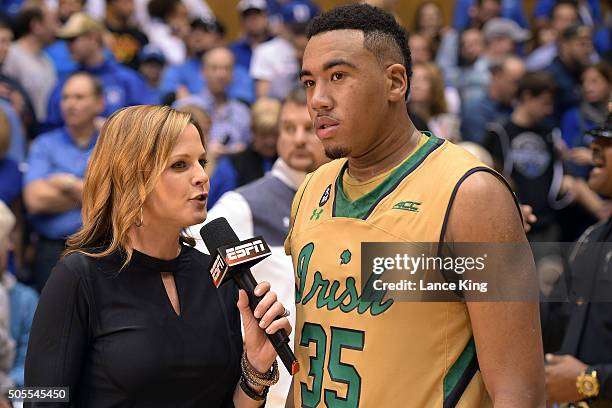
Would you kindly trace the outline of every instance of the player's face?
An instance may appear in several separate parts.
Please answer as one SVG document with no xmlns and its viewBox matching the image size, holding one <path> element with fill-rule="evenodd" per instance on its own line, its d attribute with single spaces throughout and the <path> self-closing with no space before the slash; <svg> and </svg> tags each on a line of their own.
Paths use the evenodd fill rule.
<svg viewBox="0 0 612 408">
<path fill-rule="evenodd" d="M 317 135 L 322 142 L 326 153 L 330 158 L 357 157 L 366 153 L 376 144 L 376 140 L 387 115 L 388 103 L 386 92 L 387 86 L 385 72 L 374 55 L 363 46 L 363 33 L 357 30 L 337 30 L 316 35 L 309 40 L 304 55 L 301 76 L 301 80 L 306 88 L 308 108 Z"/>
<path fill-rule="evenodd" d="M 206 200 L 209 189 L 209 178 L 204 168 L 206 153 L 197 130 L 193 125 L 189 125 L 179 137 L 176 144 L 172 150 L 166 167 L 160 176 L 151 194 L 145 201 L 143 208 L 143 219 L 145 226 L 153 220 L 164 225 L 180 229 L 203 222 L 206 217 Z"/>
<path fill-rule="evenodd" d="M 588 186 L 598 193 L 612 198 L 612 139 L 599 137 L 595 139 L 591 146 L 593 153 L 593 164 L 594 166 L 590 173 L 588 181 Z"/>
</svg>

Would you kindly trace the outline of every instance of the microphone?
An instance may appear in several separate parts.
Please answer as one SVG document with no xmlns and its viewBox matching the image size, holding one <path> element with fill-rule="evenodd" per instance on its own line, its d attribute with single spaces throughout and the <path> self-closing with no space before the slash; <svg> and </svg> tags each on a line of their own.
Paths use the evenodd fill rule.
<svg viewBox="0 0 612 408">
<path fill-rule="evenodd" d="M 253 294 L 257 283 L 252 274 L 250 268 L 270 255 L 271 251 L 264 239 L 260 236 L 240 241 L 226 219 L 222 217 L 213 220 L 202 227 L 200 233 L 204 242 L 214 259 L 210 271 L 214 285 L 218 287 L 233 278 L 239 288 L 244 290 L 247 294 L 251 310 L 255 310 L 262 298 Z M 289 338 L 283 328 L 272 334 L 266 334 L 287 370 L 292 376 L 299 371 L 299 364 L 289 345 Z"/>
</svg>

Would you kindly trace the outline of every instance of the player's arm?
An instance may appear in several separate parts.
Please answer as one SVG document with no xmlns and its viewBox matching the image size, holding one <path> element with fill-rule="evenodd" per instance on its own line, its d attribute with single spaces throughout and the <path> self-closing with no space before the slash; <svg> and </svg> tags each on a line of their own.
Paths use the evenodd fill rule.
<svg viewBox="0 0 612 408">
<path fill-rule="evenodd" d="M 467 305 L 472 326 L 479 364 L 484 382 L 496 408 L 507 407 L 545 407 L 543 350 L 537 301 L 493 302 L 476 302 L 467 300 Z M 470 242 L 513 242 L 527 244 L 521 218 L 509 189 L 491 173 L 477 172 L 468 177 L 461 185 L 451 209 L 445 241 L 449 243 Z M 517 262 L 508 262 L 496 268 L 496 285 L 516 286 L 516 279 L 522 279 L 521 272 L 517 272 Z M 530 266 L 533 261 L 528 259 Z"/>
</svg>

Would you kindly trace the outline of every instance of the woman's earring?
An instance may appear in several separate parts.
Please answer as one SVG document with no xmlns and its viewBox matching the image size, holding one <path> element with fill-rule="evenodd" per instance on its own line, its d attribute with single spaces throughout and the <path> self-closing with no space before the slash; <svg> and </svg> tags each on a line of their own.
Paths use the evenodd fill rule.
<svg viewBox="0 0 612 408">
<path fill-rule="evenodd" d="M 143 223 L 143 209 L 141 206 L 140 211 L 140 218 L 136 223 L 135 221 L 135 226 L 138 227 L 142 227 Z"/>
</svg>

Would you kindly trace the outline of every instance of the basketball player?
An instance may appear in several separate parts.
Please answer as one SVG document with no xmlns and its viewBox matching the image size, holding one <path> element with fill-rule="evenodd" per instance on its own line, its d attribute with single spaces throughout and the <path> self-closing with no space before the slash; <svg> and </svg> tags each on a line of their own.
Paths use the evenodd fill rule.
<svg viewBox="0 0 612 408">
<path fill-rule="evenodd" d="M 294 378 L 295 407 L 543 407 L 545 403 L 542 347 L 537 302 L 386 302 L 374 305 L 361 298 L 360 255 L 362 242 L 526 242 L 518 206 L 510 190 L 501 177 L 459 147 L 417 130 L 407 115 L 405 101 L 410 86 L 411 60 L 405 33 L 391 15 L 363 3 L 335 8 L 312 21 L 300 77 L 307 91 L 308 106 L 317 134 L 332 161 L 308 176 L 295 196 L 292 211 L 292 226 L 284 248 L 292 256 L 296 278 L 296 323 L 295 352 L 302 368 Z M 517 278 L 511 264 L 499 272 L 502 283 Z"/>
</svg>

